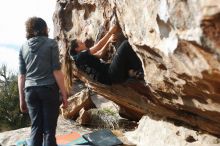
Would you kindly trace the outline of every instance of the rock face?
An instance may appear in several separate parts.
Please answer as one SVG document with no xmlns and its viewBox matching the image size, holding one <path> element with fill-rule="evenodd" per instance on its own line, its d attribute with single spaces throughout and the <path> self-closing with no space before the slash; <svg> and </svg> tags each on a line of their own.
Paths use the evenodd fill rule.
<svg viewBox="0 0 220 146">
<path fill-rule="evenodd" d="M 195 127 L 216 135 L 220 136 L 220 71 L 219 54 L 220 8 L 220 4 L 214 0 L 203 0 L 199 1 L 193 0 L 160 0 L 156 1 L 138 0 L 73 0 L 58 0 L 54 16 L 55 30 L 54 34 L 59 43 L 63 57 L 68 58 L 66 51 L 70 40 L 77 38 L 84 40 L 88 40 L 92 43 L 96 42 L 103 33 L 113 24 L 117 22 L 120 26 L 123 34 L 128 40 L 137 54 L 141 61 L 144 72 L 144 82 L 129 82 L 119 85 L 107 86 L 94 82 L 85 74 L 74 68 L 73 74 L 83 81 L 94 91 L 113 101 L 124 108 L 128 109 L 139 117 L 142 115 L 152 113 L 161 116 L 181 121 Z M 63 61 L 66 66 L 69 62 Z"/>
<path fill-rule="evenodd" d="M 92 101 L 89 95 L 89 91 L 88 90 L 84 90 L 80 92 L 69 98 L 68 101 L 69 104 L 67 109 L 61 109 L 61 110 L 63 117 L 76 120 L 76 119 L 79 115 L 79 111 L 83 108 L 85 109 L 89 109 L 95 107 L 95 106 Z"/>
<path fill-rule="evenodd" d="M 197 146 L 201 145 L 206 146 L 210 145 L 211 146 L 216 146 L 220 144 L 220 139 L 210 135 L 202 133 L 197 132 L 193 130 L 191 130 L 181 126 L 177 126 L 172 123 L 167 122 L 163 120 L 153 120 L 147 116 L 143 116 L 141 120 L 139 121 L 139 125 L 137 129 L 134 131 L 124 133 L 128 140 L 133 142 L 134 143 L 139 146 L 169 146 Z"/>
</svg>

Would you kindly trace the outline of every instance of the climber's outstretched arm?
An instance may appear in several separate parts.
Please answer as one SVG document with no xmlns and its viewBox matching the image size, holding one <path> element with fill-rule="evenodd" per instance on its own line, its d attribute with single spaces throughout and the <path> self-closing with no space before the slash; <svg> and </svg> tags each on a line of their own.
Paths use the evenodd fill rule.
<svg viewBox="0 0 220 146">
<path fill-rule="evenodd" d="M 118 27 L 119 26 L 115 25 L 111 28 L 110 29 L 100 41 L 92 47 L 90 49 L 90 53 L 94 55 L 97 53 L 100 54 L 97 52 L 101 50 L 106 47 L 108 47 L 106 46 L 110 43 L 109 42 L 110 37 L 118 31 Z"/>
</svg>

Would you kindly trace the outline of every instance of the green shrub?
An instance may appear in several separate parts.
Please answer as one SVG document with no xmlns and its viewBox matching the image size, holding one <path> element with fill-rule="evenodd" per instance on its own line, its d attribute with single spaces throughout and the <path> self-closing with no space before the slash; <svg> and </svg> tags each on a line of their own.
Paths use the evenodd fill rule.
<svg viewBox="0 0 220 146">
<path fill-rule="evenodd" d="M 23 114 L 20 112 L 19 105 L 19 97 L 17 79 L 17 74 L 13 73 L 7 71 L 7 67 L 6 65 L 2 65 L 0 68 L 0 131 L 5 130 L 9 130 L 16 129 L 28 126 L 29 124 L 29 118 L 27 114 Z"/>
</svg>

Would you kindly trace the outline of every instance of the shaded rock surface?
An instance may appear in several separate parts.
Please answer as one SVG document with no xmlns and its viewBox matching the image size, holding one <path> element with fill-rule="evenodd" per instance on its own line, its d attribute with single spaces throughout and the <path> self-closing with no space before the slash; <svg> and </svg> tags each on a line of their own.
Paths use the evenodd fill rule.
<svg viewBox="0 0 220 146">
<path fill-rule="evenodd" d="M 119 108 L 116 104 L 100 95 L 93 93 L 86 88 L 85 88 L 80 91 L 75 93 L 75 94 L 68 98 L 68 108 L 64 109 L 61 109 L 62 116 L 66 119 L 70 119 L 75 121 L 79 124 L 82 125 L 96 129 L 105 128 L 117 130 L 120 129 L 129 130 L 133 129 L 137 126 L 137 122 L 132 121 L 122 118 L 119 114 Z M 74 86 L 75 86 L 74 90 L 77 91 L 76 89 L 80 87 L 81 85 L 75 82 Z M 126 116 L 131 113 L 126 112 L 122 115 Z"/>
<path fill-rule="evenodd" d="M 65 109 L 61 109 L 62 115 L 66 118 L 76 120 L 76 119 L 79 115 L 79 111 L 83 108 L 86 110 L 90 109 L 94 107 L 95 107 L 95 106 L 92 101 L 90 97 L 89 92 L 89 91 L 85 89 L 80 92 L 79 92 L 73 96 L 69 97 L 68 100 L 68 107 Z"/>
<path fill-rule="evenodd" d="M 107 109 L 92 109 L 85 111 L 83 108 L 80 112 L 80 115 L 76 121 L 80 124 L 86 126 L 93 128 L 104 129 L 120 130 L 127 131 L 133 130 L 136 128 L 137 124 L 136 122 L 133 122 L 126 119 L 120 117 L 117 113 L 106 108 Z"/>
<path fill-rule="evenodd" d="M 220 34 L 220 15 L 218 12 L 218 14 L 210 16 L 206 16 L 203 20 L 201 26 L 203 29 L 203 33 L 202 40 L 201 38 L 204 47 L 206 47 L 206 50 L 209 51 L 215 55 L 219 61 L 220 57 L 220 44 L 219 40 Z"/>
<path fill-rule="evenodd" d="M 83 40 L 89 39 L 96 42 L 100 33 L 104 30 L 108 30 L 109 27 L 116 22 L 120 25 L 122 32 L 134 49 L 141 61 L 144 72 L 144 82 L 129 82 L 121 85 L 105 86 L 95 82 L 81 72 L 74 69 L 74 74 L 89 86 L 90 89 L 107 98 L 113 101 L 119 105 L 141 115 L 152 113 L 165 117 L 176 119 L 195 127 L 216 135 L 220 136 L 220 92 L 219 88 L 220 84 L 220 64 L 218 60 L 219 32 L 219 15 L 220 11 L 219 2 L 212 0 L 203 0 L 199 1 L 193 0 L 182 1 L 170 0 L 149 1 L 143 0 L 128 0 L 124 1 L 110 0 L 103 1 L 101 0 L 58 0 L 54 16 L 55 30 L 55 35 L 61 48 L 61 54 L 66 58 L 65 54 L 68 42 L 76 37 Z"/>
</svg>

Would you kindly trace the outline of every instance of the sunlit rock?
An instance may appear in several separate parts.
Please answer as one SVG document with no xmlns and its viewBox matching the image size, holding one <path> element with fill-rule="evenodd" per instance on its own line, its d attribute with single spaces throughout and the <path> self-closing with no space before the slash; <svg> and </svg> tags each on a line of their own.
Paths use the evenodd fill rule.
<svg viewBox="0 0 220 146">
<path fill-rule="evenodd" d="M 219 16 L 219 5 L 217 1 L 211 0 L 203 0 L 199 1 L 195 0 L 183 0 L 179 1 L 173 0 L 160 0 L 156 1 L 142 0 L 122 0 L 118 1 L 110 0 L 76 0 L 72 1 L 68 0 L 58 0 L 55 15 L 54 13 L 55 35 L 59 43 L 63 57 L 68 57 L 66 49 L 69 41 L 75 38 L 79 38 L 83 40 L 91 40 L 95 43 L 99 38 L 100 34 L 107 31 L 114 23 L 118 23 L 121 29 L 123 34 L 128 40 L 134 50 L 137 54 L 141 61 L 144 72 L 144 81 L 128 82 L 119 85 L 107 86 L 101 84 L 93 81 L 84 73 L 74 68 L 74 64 L 70 59 L 63 64 L 73 64 L 73 74 L 84 82 L 93 91 L 113 101 L 120 106 L 137 113 L 140 117 L 145 114 L 153 113 L 160 116 L 177 120 L 216 135 L 220 136 L 220 93 L 219 87 L 220 85 L 220 64 L 218 60 L 219 48 Z"/>
</svg>

